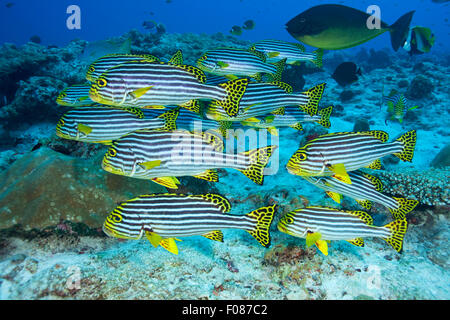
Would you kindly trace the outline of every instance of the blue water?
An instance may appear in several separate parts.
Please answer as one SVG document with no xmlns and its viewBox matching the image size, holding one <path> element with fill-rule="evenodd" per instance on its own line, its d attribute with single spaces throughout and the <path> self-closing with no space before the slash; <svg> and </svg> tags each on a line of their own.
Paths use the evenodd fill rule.
<svg viewBox="0 0 450 320">
<path fill-rule="evenodd" d="M 289 41 L 293 40 L 284 28 L 285 23 L 301 12 L 314 5 L 330 3 L 329 1 L 308 1 L 286 0 L 281 2 L 273 0 L 269 1 L 251 0 L 204 1 L 196 0 L 174 0 L 169 3 L 164 0 L 138 0 L 120 1 L 102 0 L 90 1 L 44 0 L 40 1 L 24 0 L 13 0 L 14 5 L 10 8 L 6 8 L 3 1 L 0 7 L 0 43 L 9 42 L 20 44 L 26 43 L 33 34 L 41 37 L 43 44 L 63 46 L 71 40 L 78 38 L 90 41 L 103 39 L 121 35 L 133 28 L 146 32 L 142 25 L 143 21 L 154 20 L 165 25 L 167 32 L 187 33 L 186 32 L 210 34 L 220 32 L 227 34 L 233 25 L 242 25 L 244 21 L 251 19 L 255 21 L 255 29 L 244 32 L 240 38 L 251 41 L 272 38 Z M 431 28 L 436 35 L 436 48 L 449 50 L 449 22 L 444 20 L 450 16 L 449 4 L 434 3 L 430 0 L 392 1 L 340 1 L 336 3 L 348 5 L 366 12 L 368 5 L 378 5 L 381 10 L 381 19 L 390 25 L 403 14 L 411 10 L 416 10 L 412 24 Z M 66 10 L 69 5 L 79 5 L 82 15 L 81 30 L 68 30 L 66 26 L 67 15 Z M 389 34 L 384 34 L 364 46 L 383 47 L 388 46 Z"/>
</svg>

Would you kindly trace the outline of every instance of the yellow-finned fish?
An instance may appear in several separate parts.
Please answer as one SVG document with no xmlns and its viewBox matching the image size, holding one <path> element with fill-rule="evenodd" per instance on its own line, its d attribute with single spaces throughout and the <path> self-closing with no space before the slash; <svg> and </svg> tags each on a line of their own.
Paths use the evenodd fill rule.
<svg viewBox="0 0 450 320">
<path fill-rule="evenodd" d="M 403 246 L 403 239 L 407 229 L 407 221 L 404 219 L 394 221 L 382 227 L 373 226 L 373 220 L 371 216 L 363 211 L 351 211 L 339 210 L 332 208 L 316 206 L 311 206 L 301 209 L 295 210 L 286 214 L 278 223 L 278 230 L 282 232 L 296 237 L 305 238 L 307 246 L 316 245 L 323 254 L 328 255 L 328 246 L 327 241 L 338 240 L 345 240 L 357 246 L 364 246 L 364 237 L 376 237 L 381 238 L 388 242 L 397 252 L 401 253 Z"/>
<path fill-rule="evenodd" d="M 216 194 L 186 195 L 178 194 L 152 194 L 150 195 L 143 195 L 120 204 L 106 219 L 103 225 L 103 230 L 108 236 L 124 239 L 141 239 L 144 235 L 154 247 L 161 246 L 173 254 L 178 254 L 178 249 L 176 243 L 180 238 L 199 235 L 211 240 L 223 242 L 222 229 L 239 229 L 247 231 L 262 245 L 266 248 L 270 246 L 270 234 L 269 230 L 276 210 L 276 205 L 264 207 L 253 211 L 245 215 L 235 215 L 229 214 L 231 207 L 230 202 L 225 198 Z"/>
<path fill-rule="evenodd" d="M 68 87 L 61 91 L 56 100 L 56 102 L 58 105 L 74 107 L 87 106 L 98 104 L 89 98 L 89 91 L 92 84 L 86 83 L 88 84 L 79 84 Z"/>
</svg>

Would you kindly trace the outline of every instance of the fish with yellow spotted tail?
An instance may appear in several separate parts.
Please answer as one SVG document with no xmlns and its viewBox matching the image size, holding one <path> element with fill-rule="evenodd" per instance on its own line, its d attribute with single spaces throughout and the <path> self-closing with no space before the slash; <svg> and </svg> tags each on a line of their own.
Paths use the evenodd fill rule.
<svg viewBox="0 0 450 320">
<path fill-rule="evenodd" d="M 216 194 L 187 195 L 179 194 L 151 194 L 137 197 L 121 204 L 112 211 L 103 224 L 103 231 L 109 236 L 124 239 L 140 239 L 145 236 L 154 247 L 160 246 L 174 254 L 178 254 L 177 241 L 184 237 L 199 235 L 211 240 L 223 242 L 222 229 L 239 229 L 244 230 L 251 234 L 260 244 L 266 248 L 270 246 L 270 234 L 269 230 L 276 211 L 276 205 L 259 208 L 245 215 L 228 214 L 231 208 L 230 202 L 225 198 Z"/>
<path fill-rule="evenodd" d="M 348 211 L 325 207 L 315 206 L 311 206 L 302 209 L 298 209 L 288 213 L 280 219 L 277 230 L 295 237 L 306 238 L 306 246 L 316 245 L 323 254 L 328 255 L 328 246 L 327 241 L 340 240 L 345 240 L 357 246 L 364 247 L 364 242 L 363 238 L 370 237 L 382 238 L 392 246 L 397 252 L 401 253 L 403 248 L 403 242 L 404 236 L 407 230 L 407 221 L 403 219 L 396 220 L 382 227 L 373 226 L 373 220 L 371 216 L 363 211 Z"/>
<path fill-rule="evenodd" d="M 416 131 L 412 130 L 407 132 L 394 141 L 388 143 L 389 136 L 385 131 L 373 130 L 375 131 L 331 133 L 323 135 L 310 141 L 304 146 L 298 149 L 290 159 L 287 165 L 289 173 L 302 176 L 331 176 L 350 185 L 351 180 L 347 172 L 356 170 L 365 167 L 375 169 L 379 168 L 380 164 L 379 158 L 392 154 L 404 161 L 412 162 L 416 141 Z"/>
</svg>

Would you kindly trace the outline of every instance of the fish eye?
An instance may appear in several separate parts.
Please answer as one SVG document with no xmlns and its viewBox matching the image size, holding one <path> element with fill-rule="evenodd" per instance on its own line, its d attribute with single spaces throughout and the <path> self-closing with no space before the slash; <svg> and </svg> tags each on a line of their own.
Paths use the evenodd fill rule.
<svg viewBox="0 0 450 320">
<path fill-rule="evenodd" d="M 60 92 L 59 98 L 62 99 L 66 97 L 67 95 L 67 93 L 66 92 L 62 92 L 61 94 Z"/>
<path fill-rule="evenodd" d="M 292 224 L 294 221 L 295 220 L 291 217 L 285 217 L 285 219 L 284 219 L 286 224 Z"/>
<path fill-rule="evenodd" d="M 65 121 L 62 119 L 60 119 L 57 125 L 58 126 L 64 127 L 63 126 L 65 125 Z"/>
<path fill-rule="evenodd" d="M 117 155 L 117 151 L 115 149 L 111 148 L 108 150 L 108 155 L 111 157 L 115 157 Z"/>
<path fill-rule="evenodd" d="M 120 223 L 122 220 L 122 216 L 120 214 L 116 213 L 112 213 L 108 218 L 112 223 Z"/>
<path fill-rule="evenodd" d="M 97 80 L 97 85 L 100 87 L 105 87 L 107 85 L 107 81 L 105 79 L 101 78 Z"/>
<path fill-rule="evenodd" d="M 94 71 L 95 73 L 95 67 L 94 66 L 90 66 L 89 68 L 89 72 L 93 73 Z"/>
<path fill-rule="evenodd" d="M 305 161 L 307 159 L 307 155 L 306 154 L 302 152 L 303 153 L 298 153 L 297 157 L 299 161 Z"/>
</svg>

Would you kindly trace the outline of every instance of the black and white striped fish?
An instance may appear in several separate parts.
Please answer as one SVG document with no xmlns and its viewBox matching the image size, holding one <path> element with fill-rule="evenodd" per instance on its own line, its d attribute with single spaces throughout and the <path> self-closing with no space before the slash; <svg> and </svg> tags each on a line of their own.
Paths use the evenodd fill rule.
<svg viewBox="0 0 450 320">
<path fill-rule="evenodd" d="M 177 127 L 176 123 L 179 112 L 179 108 L 167 111 L 163 113 L 152 109 L 128 108 L 118 109 L 110 107 L 100 106 L 87 107 L 72 109 L 60 118 L 56 128 L 56 133 L 59 137 L 72 140 L 94 143 L 112 144 L 110 143 L 129 133 L 141 129 L 158 129 L 173 130 Z"/>
<path fill-rule="evenodd" d="M 244 215 L 236 215 L 228 214 L 231 208 L 229 201 L 220 195 L 213 194 L 191 195 L 169 194 L 153 194 L 149 195 L 143 195 L 120 204 L 106 219 L 103 225 L 103 230 L 108 236 L 126 239 L 140 239 L 145 235 L 154 247 L 160 245 L 171 253 L 178 254 L 178 249 L 175 241 L 182 241 L 177 238 L 199 235 L 211 240 L 223 242 L 223 233 L 219 230 L 228 229 L 239 229 L 247 231 L 262 245 L 266 248 L 270 246 L 270 228 L 276 209 L 275 205 L 261 208 Z"/>
<path fill-rule="evenodd" d="M 87 84 L 79 84 L 68 87 L 61 91 L 56 100 L 56 102 L 58 105 L 74 107 L 84 106 L 88 106 L 98 104 L 89 98 L 89 91 L 91 86 L 88 82 Z"/>
<path fill-rule="evenodd" d="M 132 106 L 144 108 L 159 108 L 169 105 L 178 105 L 193 110 L 193 103 L 199 100 L 214 100 L 216 104 L 222 106 L 229 116 L 235 116 L 239 110 L 239 104 L 248 83 L 248 79 L 239 79 L 214 86 L 205 84 L 206 80 L 205 74 L 195 67 L 184 65 L 177 65 L 161 63 L 151 63 L 143 61 L 131 61 L 111 68 L 100 76 L 92 86 L 90 92 L 90 98 L 98 103 L 115 106 Z"/>
<path fill-rule="evenodd" d="M 161 60 L 153 55 L 147 54 L 111 54 L 105 56 L 98 59 L 89 66 L 86 75 L 86 79 L 91 82 L 95 82 L 100 75 L 105 72 L 109 69 L 122 63 L 133 61 L 139 61 L 158 62 Z"/>
<path fill-rule="evenodd" d="M 305 112 L 301 107 L 293 106 L 288 106 L 279 109 L 271 114 L 241 121 L 241 124 L 258 128 L 265 128 L 273 134 L 277 134 L 277 128 L 284 127 L 290 127 L 300 131 L 303 130 L 302 123 L 310 122 L 314 122 L 319 124 L 328 129 L 331 125 L 329 118 L 332 112 L 332 106 L 319 110 L 317 115 L 311 116 Z"/>
<path fill-rule="evenodd" d="M 412 211 L 417 205 L 419 201 L 410 199 L 394 197 L 389 197 L 382 193 L 383 189 L 383 186 L 380 180 L 376 177 L 360 171 L 348 172 L 352 184 L 347 184 L 331 177 L 317 177 L 303 176 L 307 181 L 324 190 L 332 199 L 338 203 L 341 203 L 343 195 L 353 198 L 362 206 L 366 209 L 370 211 L 373 202 L 379 203 L 388 208 L 395 220 L 400 219 L 404 219 L 406 214 Z"/>
<path fill-rule="evenodd" d="M 278 230 L 296 237 L 305 238 L 307 247 L 314 244 L 326 255 L 328 254 L 328 248 L 327 241 L 334 240 L 345 240 L 357 246 L 364 246 L 364 237 L 376 237 L 381 238 L 388 242 L 394 249 L 400 253 L 402 252 L 404 236 L 407 230 L 407 221 L 404 219 L 396 220 L 382 227 L 373 226 L 373 220 L 371 216 L 365 212 L 361 211 L 349 211 L 339 210 L 332 208 L 316 206 L 312 206 L 301 209 L 295 210 L 286 214 L 278 223 Z"/>
<path fill-rule="evenodd" d="M 265 165 L 267 165 L 276 146 L 268 146 L 237 154 L 224 153 L 223 139 L 218 135 L 209 132 L 199 133 L 193 133 L 183 130 L 168 131 L 152 130 L 138 130 L 122 137 L 114 142 L 104 157 L 102 164 L 103 169 L 112 173 L 142 179 L 148 179 L 172 189 L 176 189 L 179 182 L 177 176 L 191 176 L 209 181 L 218 182 L 217 168 L 230 168 L 238 170 L 260 186 L 263 182 Z"/>
<path fill-rule="evenodd" d="M 274 64 L 266 63 L 266 58 L 263 52 L 251 51 L 245 49 L 229 48 L 219 48 L 208 51 L 197 60 L 197 66 L 202 70 L 217 75 L 226 77 L 230 79 L 234 79 L 238 77 L 251 77 L 257 80 L 262 80 L 265 73 L 269 75 L 269 81 L 281 81 L 281 77 L 285 64 L 285 60 L 280 60 Z"/>
<path fill-rule="evenodd" d="M 291 174 L 303 176 L 332 176 L 347 183 L 352 183 L 346 171 L 353 171 L 365 167 L 376 169 L 380 168 L 380 163 L 379 158 L 387 155 L 392 154 L 404 161 L 412 162 L 416 141 L 416 131 L 414 130 L 407 132 L 393 142 L 387 143 L 389 138 L 387 132 L 375 130 L 373 131 L 332 133 L 320 136 L 310 141 L 304 146 L 298 149 L 290 159 L 287 165 L 287 169 Z"/>
<path fill-rule="evenodd" d="M 219 121 L 243 121 L 252 118 L 269 114 L 287 106 L 299 106 L 311 116 L 317 115 L 318 105 L 322 97 L 323 92 L 326 86 L 325 82 L 301 93 L 292 93 L 292 88 L 287 84 L 279 82 L 273 83 L 248 83 L 245 93 L 240 101 L 240 108 L 238 114 L 231 118 L 223 107 L 214 102 L 209 103 L 205 111 L 206 117 Z"/>
<path fill-rule="evenodd" d="M 286 62 L 288 64 L 293 64 L 298 65 L 302 62 L 306 62 L 308 61 L 320 68 L 322 65 L 323 49 L 318 49 L 310 53 L 305 52 L 305 47 L 299 43 L 295 43 L 287 42 L 279 40 L 274 40 L 271 39 L 267 40 L 263 40 L 256 43 L 251 46 L 249 50 L 254 50 L 265 53 L 268 63 L 275 63 L 283 59 L 287 59 Z"/>
</svg>

